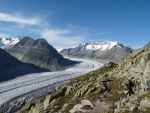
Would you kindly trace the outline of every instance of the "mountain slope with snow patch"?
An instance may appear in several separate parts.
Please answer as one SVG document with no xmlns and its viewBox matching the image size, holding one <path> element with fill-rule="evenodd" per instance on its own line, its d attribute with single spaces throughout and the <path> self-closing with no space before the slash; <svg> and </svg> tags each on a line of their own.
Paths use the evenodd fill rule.
<svg viewBox="0 0 150 113">
<path fill-rule="evenodd" d="M 117 63 L 118 62 L 124 57 L 128 55 L 128 54 L 132 52 L 132 49 L 119 43 L 115 41 L 114 42 L 112 41 L 101 41 L 99 42 L 92 42 L 81 44 L 74 48 L 64 49 L 60 52 L 62 55 L 67 56 L 73 57 L 86 58 L 98 59 L 110 61 Z"/>
<path fill-rule="evenodd" d="M 12 38 L 0 37 L 0 48 L 11 48 L 12 47 L 20 41 L 19 38 L 16 37 Z"/>
</svg>

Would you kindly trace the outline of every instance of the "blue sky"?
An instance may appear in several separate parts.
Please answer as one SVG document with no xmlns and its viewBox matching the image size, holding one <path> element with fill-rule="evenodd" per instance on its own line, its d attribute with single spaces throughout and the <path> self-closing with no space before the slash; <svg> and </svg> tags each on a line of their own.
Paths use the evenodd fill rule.
<svg viewBox="0 0 150 113">
<path fill-rule="evenodd" d="M 10 36 L 31 36 L 35 38 L 44 38 L 48 40 L 50 44 L 57 48 L 65 48 L 69 47 L 74 46 L 80 43 L 90 41 L 96 41 L 107 40 L 118 41 L 132 47 L 136 48 L 142 46 L 150 40 L 150 0 L 0 0 L 0 34 L 1 36 L 5 35 Z"/>
</svg>

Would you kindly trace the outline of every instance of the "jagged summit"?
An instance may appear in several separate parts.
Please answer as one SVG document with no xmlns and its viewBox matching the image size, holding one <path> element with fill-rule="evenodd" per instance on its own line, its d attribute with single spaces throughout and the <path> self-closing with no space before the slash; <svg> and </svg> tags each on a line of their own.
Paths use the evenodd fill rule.
<svg viewBox="0 0 150 113">
<path fill-rule="evenodd" d="M 23 37 L 20 41 L 20 42 L 13 46 L 15 47 L 13 48 L 17 47 L 15 48 L 19 47 L 30 48 L 46 49 L 52 49 L 56 51 L 54 52 L 57 52 L 46 40 L 42 38 L 40 39 L 34 39 L 30 37 Z"/>
<path fill-rule="evenodd" d="M 16 46 L 20 46 L 33 47 L 38 47 L 42 48 L 50 46 L 48 42 L 44 39 L 38 39 L 34 40 L 33 38 L 29 37 L 23 37 L 18 44 L 14 45 Z"/>
<path fill-rule="evenodd" d="M 34 41 L 35 40 L 29 37 L 24 37 L 20 40 L 21 41 L 14 46 L 27 46 L 28 47 L 32 45 Z"/>
<path fill-rule="evenodd" d="M 37 39 L 34 43 L 33 45 L 39 47 L 46 47 L 50 46 L 46 40 L 44 39 Z"/>
</svg>

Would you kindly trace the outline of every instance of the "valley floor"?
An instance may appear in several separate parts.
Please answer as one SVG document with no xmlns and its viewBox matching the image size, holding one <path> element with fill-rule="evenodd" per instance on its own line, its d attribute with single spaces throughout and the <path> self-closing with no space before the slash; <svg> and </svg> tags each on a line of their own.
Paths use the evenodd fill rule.
<svg viewBox="0 0 150 113">
<path fill-rule="evenodd" d="M 103 64 L 99 62 L 89 60 L 81 59 L 71 58 L 71 60 L 81 61 L 81 63 L 74 66 L 63 71 L 51 72 L 41 73 L 31 74 L 21 77 L 5 82 L 0 83 L 0 106 L 4 104 L 6 102 L 14 98 L 25 94 L 49 85 L 54 84 L 54 83 L 63 81 L 67 80 L 80 76 L 89 72 L 97 69 L 101 67 L 102 67 Z"/>
</svg>

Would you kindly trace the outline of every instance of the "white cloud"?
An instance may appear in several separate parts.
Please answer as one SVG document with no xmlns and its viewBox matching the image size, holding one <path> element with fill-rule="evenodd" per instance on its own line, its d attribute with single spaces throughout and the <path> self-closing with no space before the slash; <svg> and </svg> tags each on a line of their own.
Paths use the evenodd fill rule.
<svg viewBox="0 0 150 113">
<path fill-rule="evenodd" d="M 82 39 L 84 39 L 79 36 L 72 36 L 71 31 L 67 30 L 55 29 L 48 29 L 41 32 L 41 37 L 46 39 L 49 43 L 53 45 L 58 49 L 67 48 L 75 46 L 82 42 Z"/>
<path fill-rule="evenodd" d="M 6 13 L 0 12 L 0 21 L 3 22 L 11 22 L 22 25 L 35 25 L 39 24 L 40 20 L 39 19 L 35 17 L 27 18 L 14 15 Z"/>
<path fill-rule="evenodd" d="M 38 18 L 40 17 L 34 18 L 36 17 L 31 17 L 29 18 L 12 14 L 0 12 L 0 22 L 4 22 L 15 23 L 14 28 L 15 29 L 10 29 L 9 31 L 7 27 L 7 31 L 14 32 L 19 28 L 19 29 L 21 32 L 25 32 L 29 34 L 34 34 L 34 33 L 39 35 L 43 38 L 44 38 L 52 45 L 57 49 L 67 48 L 76 46 L 77 45 L 82 42 L 83 38 L 80 33 L 72 32 L 72 29 L 73 28 L 61 29 L 63 28 L 59 29 L 50 28 L 49 29 L 50 25 L 48 22 L 44 22 L 47 21 L 42 19 L 44 18 Z M 0 34 L 0 36 L 5 36 L 5 34 Z M 80 31 L 79 29 L 77 30 L 73 30 L 74 31 Z M 30 25 L 31 26 L 26 26 L 26 25 Z M 76 34 L 80 34 L 81 35 L 76 35 Z M 32 26 L 35 25 L 37 26 Z"/>
</svg>

